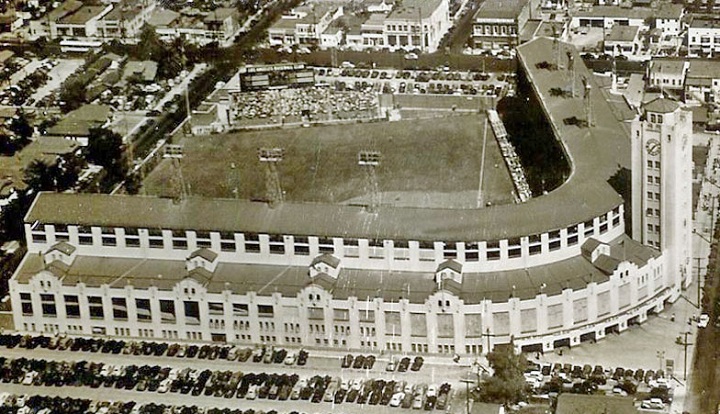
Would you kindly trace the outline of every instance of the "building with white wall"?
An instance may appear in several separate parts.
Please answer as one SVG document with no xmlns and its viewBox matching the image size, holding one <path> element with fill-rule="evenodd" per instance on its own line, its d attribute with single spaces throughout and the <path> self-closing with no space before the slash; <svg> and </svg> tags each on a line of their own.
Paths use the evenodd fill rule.
<svg viewBox="0 0 720 414">
<path fill-rule="evenodd" d="M 488 50 L 499 49 L 503 47 L 513 47 L 519 45 L 518 36 L 524 28 L 531 14 L 530 9 L 533 3 L 529 0 L 516 0 L 512 1 L 494 0 L 487 0 L 480 5 L 473 19 L 472 41 L 475 47 Z"/>
<path fill-rule="evenodd" d="M 619 166 L 630 166 L 628 136 L 600 94 L 591 94 L 595 123 L 582 129 L 562 122 L 563 116 L 585 117 L 583 98 L 551 96 L 550 90 L 568 82 L 562 70 L 541 69 L 554 47 L 551 39 L 539 38 L 517 48 L 522 79 L 547 116 L 554 134 L 573 164 L 573 174 L 559 188 L 520 204 L 492 206 L 480 209 L 430 209 L 381 206 L 371 213 L 362 207 L 322 203 L 285 203 L 271 207 L 261 202 L 226 199 L 186 199 L 177 201 L 154 197 L 40 193 L 24 219 L 28 251 L 9 283 L 16 327 L 21 331 L 211 341 L 246 344 L 254 343 L 372 351 L 466 354 L 486 352 L 501 343 L 528 351 L 548 350 L 598 339 L 641 322 L 679 296 L 681 286 L 675 274 L 667 272 L 666 259 L 658 248 L 644 245 L 625 236 L 624 201 L 606 182 Z M 581 63 L 574 68 L 597 85 Z M 575 48 L 567 47 L 577 62 L 582 62 Z"/>
<path fill-rule="evenodd" d="M 647 70 L 647 86 L 668 90 L 681 91 L 684 89 L 685 77 L 690 66 L 690 62 L 684 60 L 668 59 L 653 59 L 648 63 Z"/>
<path fill-rule="evenodd" d="M 633 56 L 641 52 L 642 44 L 639 37 L 640 28 L 637 26 L 628 26 L 614 25 L 604 40 L 604 49 L 605 53 L 614 56 Z"/>
<path fill-rule="evenodd" d="M 632 122 L 632 183 L 637 189 L 633 191 L 633 225 L 633 238 L 662 251 L 668 276 L 676 284 L 689 285 L 691 278 L 692 245 L 691 241 L 692 227 L 692 113 L 682 109 L 677 102 L 664 98 L 658 98 L 642 106 L 642 114 Z"/>
<path fill-rule="evenodd" d="M 710 103 L 718 102 L 720 98 L 720 62 L 715 60 L 699 59 L 694 59 L 689 61 L 689 66 L 684 85 L 684 97 L 686 102 L 691 104 Z"/>
<path fill-rule="evenodd" d="M 713 57 L 720 52 L 720 19 L 712 17 L 698 16 L 693 16 L 690 22 L 687 33 L 688 56 L 693 57 L 702 56 Z"/>
<path fill-rule="evenodd" d="M 384 36 L 386 46 L 393 49 L 405 49 L 409 50 L 416 49 L 429 53 L 436 51 L 441 39 L 450 28 L 449 0 L 404 0 L 393 8 L 384 21 Z"/>
</svg>

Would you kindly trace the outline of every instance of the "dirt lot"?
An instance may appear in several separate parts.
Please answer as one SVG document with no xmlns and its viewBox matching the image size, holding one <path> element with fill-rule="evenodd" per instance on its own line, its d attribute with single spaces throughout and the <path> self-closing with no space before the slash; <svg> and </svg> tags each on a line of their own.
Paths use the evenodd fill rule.
<svg viewBox="0 0 720 414">
<path fill-rule="evenodd" d="M 238 198 L 249 199 L 263 198 L 265 193 L 265 173 L 257 158 L 257 150 L 261 147 L 284 147 L 284 159 L 278 166 L 281 184 L 288 201 L 341 202 L 362 196 L 366 178 L 357 163 L 358 152 L 364 150 L 378 150 L 383 158 L 376 172 L 381 192 L 417 192 L 449 195 L 462 192 L 478 191 L 482 149 L 484 115 L 457 115 L 449 117 L 422 120 L 342 125 L 189 137 L 183 140 L 185 157 L 182 161 L 182 174 L 193 195 L 213 197 L 233 197 L 233 189 L 238 188 Z M 488 127 L 484 181 L 485 200 L 496 203 L 509 202 L 512 184 L 493 135 Z M 168 183 L 174 168 L 165 160 L 145 181 L 145 191 L 149 194 L 171 194 Z"/>
</svg>

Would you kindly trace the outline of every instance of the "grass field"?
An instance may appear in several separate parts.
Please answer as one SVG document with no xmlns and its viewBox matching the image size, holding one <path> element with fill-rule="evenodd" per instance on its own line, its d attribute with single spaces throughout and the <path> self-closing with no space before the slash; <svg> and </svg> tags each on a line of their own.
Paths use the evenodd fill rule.
<svg viewBox="0 0 720 414">
<path fill-rule="evenodd" d="M 357 153 L 362 150 L 379 150 L 382 158 L 377 174 L 380 191 L 389 194 L 381 199 L 383 203 L 404 205 L 474 207 L 479 181 L 485 116 L 476 114 L 408 121 L 326 126 L 189 137 L 183 140 L 185 157 L 182 161 L 182 174 L 193 196 L 220 197 L 231 198 L 236 187 L 239 199 L 265 199 L 265 173 L 256 156 L 259 147 L 284 147 L 284 160 L 277 166 L 286 200 L 340 203 L 362 198 L 367 192 L 364 172 L 357 164 Z M 511 202 L 512 183 L 490 128 L 488 126 L 484 180 L 485 200 L 497 204 Z M 143 183 L 147 194 L 169 195 L 173 193 L 170 178 L 174 170 L 169 161 L 163 161 Z"/>
</svg>

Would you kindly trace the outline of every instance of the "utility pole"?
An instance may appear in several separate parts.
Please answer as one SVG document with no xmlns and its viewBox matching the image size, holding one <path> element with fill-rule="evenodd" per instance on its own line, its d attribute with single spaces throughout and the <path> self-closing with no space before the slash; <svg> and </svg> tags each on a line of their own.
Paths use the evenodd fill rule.
<svg viewBox="0 0 720 414">
<path fill-rule="evenodd" d="M 665 352 L 664 350 L 657 350 L 656 353 L 656 355 L 659 361 L 659 370 L 664 372 L 664 366 Z"/>
<path fill-rule="evenodd" d="M 466 414 L 469 414 L 470 412 L 469 388 L 469 384 L 474 382 L 473 380 L 469 379 L 462 379 L 459 381 L 465 383 L 466 387 L 466 399 L 465 397 L 466 403 Z"/>
<path fill-rule="evenodd" d="M 687 379 L 687 369 L 688 347 L 694 344 L 688 342 L 687 337 L 692 333 L 688 331 L 684 331 L 686 332 L 681 332 L 681 335 L 685 335 L 683 339 L 680 335 L 676 339 L 676 343 L 684 347 L 684 355 L 683 376 L 683 380 L 686 381 Z"/>
</svg>

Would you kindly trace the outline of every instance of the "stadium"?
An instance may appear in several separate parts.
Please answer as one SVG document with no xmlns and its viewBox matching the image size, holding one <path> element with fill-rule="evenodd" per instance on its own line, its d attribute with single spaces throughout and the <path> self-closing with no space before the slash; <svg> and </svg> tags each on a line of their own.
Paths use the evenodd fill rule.
<svg viewBox="0 0 720 414">
<path fill-rule="evenodd" d="M 521 203 L 509 171 L 491 174 L 494 191 L 477 192 L 478 172 L 489 171 L 503 161 L 497 144 L 477 144 L 489 129 L 483 115 L 451 118 L 442 134 L 421 121 L 405 126 L 405 135 L 384 124 L 367 124 L 368 135 L 321 149 L 306 134 L 341 134 L 332 129 L 299 129 L 276 142 L 255 137 L 220 152 L 211 140 L 203 144 L 221 153 L 250 152 L 253 141 L 271 145 L 260 154 L 261 167 L 223 161 L 225 170 L 212 174 L 213 165 L 197 155 L 196 172 L 183 160 L 182 175 L 194 193 L 235 194 L 234 198 L 131 196 L 40 193 L 25 219 L 28 252 L 10 282 L 15 327 L 23 331 L 293 346 L 420 353 L 481 354 L 503 343 L 531 353 L 593 341 L 642 321 L 676 299 L 690 275 L 666 270 L 664 254 L 625 235 L 624 200 L 608 182 L 621 168 L 631 168 L 631 136 L 599 92 L 556 98 L 550 90 L 567 87 L 567 71 L 546 69 L 558 43 L 541 37 L 518 48 L 519 77 L 540 105 L 571 167 L 566 181 L 556 189 Z M 174 164 L 169 162 L 160 168 L 156 188 L 166 188 Z M 594 89 L 592 76 L 580 62 L 574 69 Z M 349 165 L 360 171 L 352 181 L 337 180 L 353 174 L 341 171 Z M 436 157 L 413 157 L 413 152 L 425 150 Z M 435 188 L 433 197 L 416 196 Z M 583 127 L 566 119 L 586 120 Z M 337 162 L 354 155 L 354 163 Z M 218 185 L 217 174 L 227 177 Z M 374 190 L 382 182 L 383 193 Z"/>
</svg>

